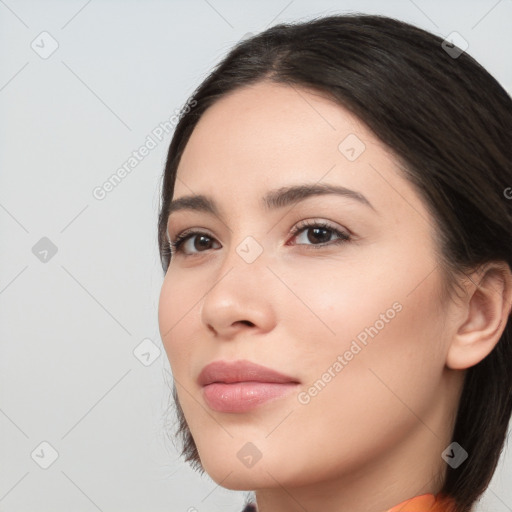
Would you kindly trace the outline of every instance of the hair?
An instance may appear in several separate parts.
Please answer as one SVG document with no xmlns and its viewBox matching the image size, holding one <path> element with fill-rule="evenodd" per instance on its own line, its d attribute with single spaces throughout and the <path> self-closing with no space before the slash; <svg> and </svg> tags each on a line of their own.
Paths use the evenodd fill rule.
<svg viewBox="0 0 512 512">
<path fill-rule="evenodd" d="M 321 17 L 304 22 L 281 23 L 236 44 L 198 87 L 187 102 L 196 105 L 181 115 L 170 144 L 163 177 L 161 205 L 158 222 L 158 238 L 161 262 L 165 274 L 170 262 L 166 225 L 180 158 L 194 128 L 205 111 L 222 97 L 242 87 L 264 81 L 305 88 L 324 94 L 359 118 L 389 149 L 406 177 L 419 193 L 435 223 L 439 264 L 448 296 L 459 286 L 458 277 L 491 262 L 500 261 L 512 268 L 512 201 L 507 200 L 506 187 L 512 185 L 512 99 L 494 78 L 471 56 L 463 51 L 458 57 L 445 51 L 442 38 L 402 21 L 384 16 L 354 13 Z M 452 440 L 458 442 L 468 453 L 468 459 L 457 468 L 447 466 L 441 493 L 454 499 L 457 512 L 468 512 L 490 483 L 503 448 L 512 411 L 512 337 L 509 319 L 499 342 L 486 358 L 467 370 L 455 419 Z M 182 456 L 196 469 L 203 472 L 198 452 L 174 389 L 173 394 L 178 420 L 177 438 L 182 441 Z"/>
</svg>

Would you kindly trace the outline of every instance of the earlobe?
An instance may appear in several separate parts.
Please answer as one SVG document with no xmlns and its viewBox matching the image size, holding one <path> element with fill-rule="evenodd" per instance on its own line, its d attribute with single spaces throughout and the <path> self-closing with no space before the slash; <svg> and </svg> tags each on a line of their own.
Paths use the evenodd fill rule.
<svg viewBox="0 0 512 512">
<path fill-rule="evenodd" d="M 499 341 L 508 322 L 512 322 L 510 315 L 512 304 L 512 274 L 509 266 L 503 262 L 492 262 L 469 276 L 468 295 L 460 306 L 463 310 L 462 320 L 452 338 L 445 363 L 449 368 L 461 370 L 468 368 L 477 364 L 482 360 L 492 351 Z"/>
</svg>

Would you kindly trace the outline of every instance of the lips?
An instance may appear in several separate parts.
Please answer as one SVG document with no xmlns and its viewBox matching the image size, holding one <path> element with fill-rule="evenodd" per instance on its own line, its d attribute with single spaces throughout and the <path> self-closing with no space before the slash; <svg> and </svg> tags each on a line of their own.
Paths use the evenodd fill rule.
<svg viewBox="0 0 512 512">
<path fill-rule="evenodd" d="M 251 410 L 258 406 L 286 395 L 298 386 L 299 381 L 295 378 L 246 360 L 233 361 L 235 362 L 217 361 L 212 363 L 203 368 L 198 378 L 198 382 L 202 387 L 203 396 L 207 404 L 211 409 L 221 412 L 239 413 Z"/>
<path fill-rule="evenodd" d="M 217 361 L 207 365 L 201 372 L 198 379 L 200 385 L 204 386 L 217 382 L 226 383 L 245 382 L 249 381 L 256 382 L 281 383 L 300 382 L 296 379 L 264 366 L 244 360 L 231 362 L 223 361 Z"/>
</svg>

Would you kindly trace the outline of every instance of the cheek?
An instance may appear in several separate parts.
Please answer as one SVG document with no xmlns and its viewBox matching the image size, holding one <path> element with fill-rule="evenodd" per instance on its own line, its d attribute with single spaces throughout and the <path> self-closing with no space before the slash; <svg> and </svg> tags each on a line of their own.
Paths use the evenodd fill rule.
<svg viewBox="0 0 512 512">
<path fill-rule="evenodd" d="M 292 353 L 300 353 L 302 361 L 308 361 L 307 365 L 302 364 L 305 395 L 303 402 L 308 402 L 303 413 L 329 424 L 329 418 L 336 423 L 350 415 L 352 419 L 345 424 L 348 429 L 359 425 L 359 418 L 366 417 L 370 425 L 378 424 L 380 416 L 395 411 L 397 418 L 402 418 L 401 412 L 408 414 L 405 403 L 422 410 L 428 408 L 444 367 L 444 343 L 441 318 L 435 292 L 440 284 L 435 273 L 415 288 L 426 272 L 420 271 L 403 280 L 380 280 L 360 274 L 356 277 L 347 275 L 325 282 L 309 280 L 294 283 L 297 295 L 302 295 L 310 310 L 295 311 L 294 331 Z"/>
<path fill-rule="evenodd" d="M 183 377 L 183 370 L 189 367 L 188 362 L 191 356 L 191 345 L 188 341 L 194 329 L 192 324 L 195 312 L 194 305 L 199 299 L 195 298 L 190 286 L 182 286 L 181 281 L 173 278 L 172 274 L 168 272 L 165 277 L 160 293 L 158 309 L 158 318 L 160 334 L 173 374 L 178 378 Z"/>
<path fill-rule="evenodd" d="M 180 405 L 191 428 L 201 419 L 201 411 L 194 406 L 198 403 L 192 396 L 195 392 L 192 382 L 191 370 L 194 360 L 194 345 L 191 341 L 194 333 L 197 328 L 195 317 L 198 309 L 193 307 L 198 301 L 193 292 L 190 283 L 186 283 L 182 280 L 173 278 L 172 274 L 167 272 L 160 294 L 158 312 L 158 317 L 160 333 L 166 354 L 169 361 Z M 208 428 L 207 424 L 201 428 Z"/>
</svg>

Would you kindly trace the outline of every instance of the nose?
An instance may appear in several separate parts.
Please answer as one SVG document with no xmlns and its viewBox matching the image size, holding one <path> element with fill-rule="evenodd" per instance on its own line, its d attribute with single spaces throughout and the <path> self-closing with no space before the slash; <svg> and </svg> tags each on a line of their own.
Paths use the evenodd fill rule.
<svg viewBox="0 0 512 512">
<path fill-rule="evenodd" d="M 273 329 L 276 321 L 276 313 L 272 298 L 278 295 L 271 290 L 276 285 L 274 276 L 266 266 L 263 254 L 255 261 L 248 263 L 239 255 L 233 247 L 216 274 L 215 280 L 205 295 L 201 307 L 201 320 L 206 329 L 216 337 L 227 339 L 232 339 L 240 333 L 264 333 Z"/>
</svg>

